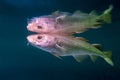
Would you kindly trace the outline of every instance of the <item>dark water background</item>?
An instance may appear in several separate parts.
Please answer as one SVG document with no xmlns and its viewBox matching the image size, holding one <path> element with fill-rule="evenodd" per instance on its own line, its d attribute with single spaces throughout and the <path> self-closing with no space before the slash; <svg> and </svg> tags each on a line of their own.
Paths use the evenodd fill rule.
<svg viewBox="0 0 120 80">
<path fill-rule="evenodd" d="M 120 8 L 120 0 L 0 0 L 0 80 L 120 80 Z M 102 28 L 95 30 L 91 30 L 82 34 L 81 34 L 77 36 L 82 36 L 90 40 L 91 43 L 100 43 L 104 45 L 104 50 L 112 50 L 113 52 L 113 60 L 116 66 L 112 67 L 108 64 L 102 59 L 100 58 L 94 63 L 89 59 L 87 59 L 81 63 L 77 63 L 72 57 L 65 57 L 64 60 L 60 60 L 48 53 L 38 49 L 31 46 L 27 46 L 27 42 L 26 37 L 29 33 L 26 28 L 27 22 L 27 18 L 31 18 L 37 16 L 46 15 L 44 14 L 49 14 L 54 11 L 57 10 L 72 12 L 79 9 L 80 10 L 85 12 L 89 12 L 94 9 L 100 12 L 106 9 L 107 9 L 110 4 L 114 5 L 114 9 L 112 13 L 113 19 L 113 23 L 104 25 L 103 26 Z"/>
</svg>

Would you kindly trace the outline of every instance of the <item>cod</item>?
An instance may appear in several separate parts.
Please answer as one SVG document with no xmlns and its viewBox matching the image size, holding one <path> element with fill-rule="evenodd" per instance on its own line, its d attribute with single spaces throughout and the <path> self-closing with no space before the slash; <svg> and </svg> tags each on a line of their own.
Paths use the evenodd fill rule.
<svg viewBox="0 0 120 80">
<path fill-rule="evenodd" d="M 77 37 L 72 34 L 81 33 L 82 33 L 86 31 L 91 28 L 94 29 L 100 28 L 102 24 L 107 23 L 111 23 L 111 17 L 110 12 L 112 11 L 113 7 L 114 6 L 109 6 L 109 8 L 104 11 L 101 15 L 99 15 L 94 11 L 88 14 L 80 11 L 75 11 L 73 14 L 68 12 L 63 12 L 57 11 L 51 14 L 52 15 L 39 16 L 41 17 L 36 17 L 30 20 L 27 26 L 27 29 L 32 32 L 34 32 L 37 34 L 34 34 L 27 36 L 27 39 L 29 43 L 33 46 L 48 52 L 61 59 L 63 55 L 64 56 L 73 56 L 76 61 L 80 62 L 88 56 L 94 61 L 99 57 L 103 58 L 106 62 L 112 66 L 114 65 L 114 64 L 111 58 L 112 56 L 112 52 L 110 51 L 102 51 L 101 46 L 101 44 L 90 44 L 87 39 L 86 39 L 82 37 Z"/>
</svg>

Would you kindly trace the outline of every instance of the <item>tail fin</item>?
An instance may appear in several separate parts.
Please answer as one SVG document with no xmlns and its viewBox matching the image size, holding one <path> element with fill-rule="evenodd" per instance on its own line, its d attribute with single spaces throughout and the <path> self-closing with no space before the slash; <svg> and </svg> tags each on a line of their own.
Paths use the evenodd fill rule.
<svg viewBox="0 0 120 80">
<path fill-rule="evenodd" d="M 108 23 L 111 23 L 111 14 L 110 14 L 113 8 L 112 4 L 111 6 L 110 4 L 109 8 L 104 11 L 102 15 L 100 15 L 100 20 L 101 18 L 104 22 Z"/>
<path fill-rule="evenodd" d="M 111 12 L 113 8 L 113 6 L 111 4 L 108 9 L 107 9 L 100 15 L 96 17 L 95 16 L 95 20 L 93 17 L 91 21 L 94 21 L 90 23 L 94 24 L 93 25 L 93 27 L 91 27 L 96 29 L 101 27 L 101 24 L 106 23 L 111 23 L 112 22 L 111 17 Z"/>
<path fill-rule="evenodd" d="M 112 56 L 112 52 L 110 51 L 106 52 L 104 52 L 105 56 L 104 55 L 104 60 L 112 66 L 114 66 L 114 64 L 111 58 Z"/>
</svg>

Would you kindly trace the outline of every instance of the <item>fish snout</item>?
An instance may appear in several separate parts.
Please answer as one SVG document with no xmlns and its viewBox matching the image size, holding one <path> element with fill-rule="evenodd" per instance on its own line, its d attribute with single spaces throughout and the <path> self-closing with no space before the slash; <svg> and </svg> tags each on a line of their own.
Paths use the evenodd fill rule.
<svg viewBox="0 0 120 80">
<path fill-rule="evenodd" d="M 34 29 L 33 25 L 34 26 L 33 24 L 28 24 L 27 29 L 29 31 L 35 31 L 32 29 Z"/>
<path fill-rule="evenodd" d="M 30 37 L 32 36 L 27 36 L 27 38 L 28 42 L 32 43 L 33 41 L 34 40 Z"/>
</svg>

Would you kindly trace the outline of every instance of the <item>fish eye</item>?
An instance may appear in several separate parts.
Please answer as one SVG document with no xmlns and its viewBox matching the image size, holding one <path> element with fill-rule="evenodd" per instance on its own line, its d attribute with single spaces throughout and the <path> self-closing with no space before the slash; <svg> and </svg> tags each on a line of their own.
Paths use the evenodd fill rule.
<svg viewBox="0 0 120 80">
<path fill-rule="evenodd" d="M 43 36 L 38 36 L 37 39 L 41 39 L 42 37 Z"/>
<path fill-rule="evenodd" d="M 37 26 L 38 29 L 42 29 L 42 26 Z"/>
</svg>

